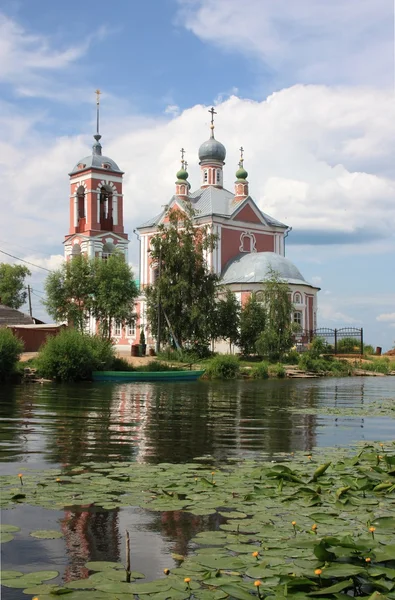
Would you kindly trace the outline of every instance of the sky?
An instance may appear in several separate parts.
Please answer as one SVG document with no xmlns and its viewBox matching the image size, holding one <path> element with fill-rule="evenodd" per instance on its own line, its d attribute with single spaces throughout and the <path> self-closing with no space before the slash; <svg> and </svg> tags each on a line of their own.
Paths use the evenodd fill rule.
<svg viewBox="0 0 395 600">
<path fill-rule="evenodd" d="M 95 88 L 101 88 L 101 126 L 103 153 L 115 160 L 124 172 L 125 230 L 130 234 L 130 260 L 138 273 L 138 244 L 133 229 L 159 211 L 173 195 L 182 146 L 186 149 L 192 188 L 199 187 L 197 148 L 209 136 L 209 106 L 216 106 L 216 137 L 228 148 L 223 184 L 232 191 L 241 145 L 245 148 L 245 166 L 249 173 L 250 193 L 262 210 L 292 227 L 285 251 L 307 280 L 321 287 L 318 298 L 320 327 L 364 327 L 365 342 L 388 349 L 395 344 L 395 116 L 394 77 L 394 0 L 175 0 L 119 1 L 112 5 L 102 0 L 55 2 L 47 0 L 2 0 L 0 9 L 0 179 L 3 188 L 0 227 L 0 261 L 17 262 L 4 252 L 41 266 L 30 268 L 34 316 L 45 318 L 42 301 L 46 272 L 61 265 L 64 238 L 69 226 L 69 172 L 90 150 L 95 130 Z"/>
</svg>

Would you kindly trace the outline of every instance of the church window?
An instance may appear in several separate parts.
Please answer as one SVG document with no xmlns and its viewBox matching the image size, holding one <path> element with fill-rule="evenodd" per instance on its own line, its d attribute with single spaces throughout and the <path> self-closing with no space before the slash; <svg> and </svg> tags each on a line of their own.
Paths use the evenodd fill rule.
<svg viewBox="0 0 395 600">
<path fill-rule="evenodd" d="M 76 257 L 81 255 L 81 247 L 78 243 L 74 243 L 72 249 L 71 255 L 72 253 L 72 258 Z"/>
<path fill-rule="evenodd" d="M 263 302 L 264 300 L 264 293 L 262 291 L 258 291 L 256 294 L 256 300 L 259 302 Z"/>
<path fill-rule="evenodd" d="M 218 185 L 221 181 L 221 173 L 220 169 L 217 169 L 216 174 L 216 181 Z"/>
<path fill-rule="evenodd" d="M 136 327 L 135 323 L 128 325 L 128 336 L 131 337 L 135 337 L 136 335 Z"/>
<path fill-rule="evenodd" d="M 301 304 L 302 302 L 302 298 L 300 293 L 299 292 L 295 292 L 294 297 L 294 303 L 297 304 Z"/>
<path fill-rule="evenodd" d="M 104 186 L 101 190 L 99 199 L 100 205 L 100 213 L 99 211 L 101 229 L 104 230 L 112 231 L 113 217 L 112 219 L 113 203 L 113 194 L 111 189 Z"/>
<path fill-rule="evenodd" d="M 293 315 L 293 322 L 302 327 L 303 320 L 302 319 L 302 312 L 300 311 L 295 311 Z"/>
<path fill-rule="evenodd" d="M 105 244 L 104 244 L 102 252 L 102 258 L 103 260 L 107 260 L 112 253 L 114 252 L 115 248 L 113 244 L 111 243 L 107 243 Z"/>
<path fill-rule="evenodd" d="M 121 324 L 120 322 L 116 322 L 114 325 L 113 332 L 114 330 L 114 336 L 117 337 L 121 337 Z"/>
<path fill-rule="evenodd" d="M 207 183 L 208 181 L 208 170 L 204 170 L 204 182 Z"/>
<path fill-rule="evenodd" d="M 80 186 L 77 191 L 78 207 L 78 220 L 85 218 L 85 188 L 82 186 Z"/>
</svg>

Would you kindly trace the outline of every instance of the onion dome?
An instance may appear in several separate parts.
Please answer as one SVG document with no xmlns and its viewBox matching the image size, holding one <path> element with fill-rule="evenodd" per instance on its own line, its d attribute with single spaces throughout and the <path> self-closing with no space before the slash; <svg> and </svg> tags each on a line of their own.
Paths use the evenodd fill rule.
<svg viewBox="0 0 395 600">
<path fill-rule="evenodd" d="M 223 144 L 215 139 L 213 133 L 211 138 L 201 145 L 199 149 L 199 158 L 200 162 L 207 161 L 212 161 L 224 162 L 226 157 L 226 150 Z"/>
<path fill-rule="evenodd" d="M 121 173 L 122 172 L 118 165 L 111 158 L 102 155 L 102 147 L 100 143 L 101 135 L 96 133 L 94 136 L 95 142 L 92 147 L 92 154 L 81 159 L 77 163 L 72 170 L 70 174 L 71 175 L 84 170 L 94 168 L 94 169 L 115 171 Z"/>
<path fill-rule="evenodd" d="M 182 181 L 186 181 L 188 177 L 188 173 L 183 166 L 177 173 L 176 175 L 177 179 Z"/>
<path fill-rule="evenodd" d="M 248 176 L 248 172 L 247 172 L 241 162 L 239 165 L 239 169 L 237 170 L 236 175 L 237 180 L 241 181 L 245 181 L 246 180 Z"/>
</svg>

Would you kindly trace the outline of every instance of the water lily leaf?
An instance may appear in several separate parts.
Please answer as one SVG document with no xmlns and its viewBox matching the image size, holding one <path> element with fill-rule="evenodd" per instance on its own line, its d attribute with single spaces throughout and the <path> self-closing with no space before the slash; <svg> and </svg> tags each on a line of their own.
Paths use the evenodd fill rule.
<svg viewBox="0 0 395 600">
<path fill-rule="evenodd" d="M 238 600 L 251 600 L 252 597 L 251 594 L 241 588 L 235 584 L 226 584 L 220 587 L 221 590 L 226 593 L 233 598 L 237 599 Z"/>
<path fill-rule="evenodd" d="M 142 595 L 155 593 L 160 592 L 167 592 L 172 587 L 168 578 L 167 579 L 157 580 L 147 583 L 129 584 L 128 589 L 129 593 L 133 594 Z M 117 590 L 106 589 L 105 591 L 112 591 L 116 592 Z M 186 587 L 186 583 L 182 584 Z"/>
<path fill-rule="evenodd" d="M 25 575 L 22 572 L 14 570 L 2 570 L 0 573 L 1 581 L 4 581 L 8 579 L 14 579 L 16 578 Z"/>
<path fill-rule="evenodd" d="M 0 534 L 3 533 L 11 533 L 20 531 L 20 527 L 8 524 L 0 524 Z"/>
<path fill-rule="evenodd" d="M 36 538 L 41 539 L 57 539 L 63 537 L 63 535 L 61 532 L 54 530 L 39 530 L 35 531 L 31 531 L 29 535 Z"/>
<path fill-rule="evenodd" d="M 323 596 L 327 594 L 334 594 L 342 591 L 353 586 L 354 584 L 352 579 L 348 579 L 350 580 L 340 582 L 326 588 L 316 591 L 311 592 L 307 595 L 310 596 Z"/>
<path fill-rule="evenodd" d="M 14 539 L 14 536 L 10 533 L 6 532 L 2 533 L 1 531 L 0 536 L 0 543 L 6 543 Z"/>
<path fill-rule="evenodd" d="M 27 588 L 23 590 L 23 593 L 26 594 L 38 595 L 39 594 L 52 594 L 56 591 L 63 590 L 65 589 L 53 584 L 38 584 L 38 585 Z M 67 593 L 66 589 L 65 592 Z"/>
<path fill-rule="evenodd" d="M 18 577 L 14 579 L 7 579 L 1 582 L 3 586 L 14 588 L 28 588 L 55 578 L 60 574 L 56 571 L 37 571 Z"/>
<path fill-rule="evenodd" d="M 344 577 L 348 577 L 357 575 L 365 571 L 364 567 L 360 567 L 349 564 L 341 563 L 335 563 L 330 566 L 322 569 L 321 577 L 323 578 Z"/>
</svg>

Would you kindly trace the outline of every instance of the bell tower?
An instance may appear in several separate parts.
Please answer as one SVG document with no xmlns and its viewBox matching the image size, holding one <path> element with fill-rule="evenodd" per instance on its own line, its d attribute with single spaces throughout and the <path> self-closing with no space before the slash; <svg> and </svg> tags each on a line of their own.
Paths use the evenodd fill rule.
<svg viewBox="0 0 395 600">
<path fill-rule="evenodd" d="M 82 253 L 87 254 L 90 258 L 97 257 L 105 258 L 116 249 L 120 250 L 127 260 L 128 244 L 128 235 L 124 233 L 123 214 L 123 173 L 115 162 L 110 158 L 102 154 L 101 136 L 99 132 L 100 102 L 100 90 L 96 90 L 96 101 L 97 123 L 91 155 L 81 159 L 69 174 L 70 180 L 70 213 L 69 232 L 65 237 L 65 259 Z"/>
</svg>

